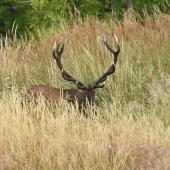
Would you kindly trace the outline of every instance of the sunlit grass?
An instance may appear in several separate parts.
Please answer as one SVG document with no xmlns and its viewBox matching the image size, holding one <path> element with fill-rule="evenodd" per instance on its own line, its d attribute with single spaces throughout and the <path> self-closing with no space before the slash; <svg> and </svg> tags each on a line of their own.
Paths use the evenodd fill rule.
<svg viewBox="0 0 170 170">
<path fill-rule="evenodd" d="M 15 38 L 15 34 L 10 38 L 1 39 L 0 61 L 0 115 L 0 165 L 1 169 L 81 169 L 130 169 L 169 169 L 170 151 L 169 139 L 170 133 L 169 125 L 170 95 L 170 51 L 169 47 L 170 41 L 170 16 L 156 13 L 154 17 L 145 16 L 142 24 L 135 19 L 129 20 L 125 19 L 121 22 L 110 21 L 110 23 L 103 22 L 93 18 L 90 18 L 83 22 L 80 20 L 70 25 L 63 23 L 62 29 L 41 35 L 40 40 L 22 38 L 19 40 Z M 72 88 L 72 84 L 64 80 L 52 56 L 53 45 L 55 41 L 59 42 L 61 38 L 67 39 L 65 43 L 65 48 L 62 57 L 62 62 L 66 70 L 77 79 L 87 84 L 91 84 L 101 76 L 108 69 L 112 62 L 113 57 L 103 44 L 97 37 L 105 34 L 111 46 L 116 50 L 116 46 L 112 34 L 115 33 L 120 41 L 121 51 L 118 60 L 115 73 L 109 76 L 105 82 L 105 88 L 97 90 L 100 104 L 97 110 L 97 116 L 91 110 L 87 119 L 74 107 L 70 105 L 65 101 L 47 106 L 42 97 L 37 101 L 26 102 L 22 94 L 22 89 L 26 86 L 36 84 L 44 84 L 59 88 Z"/>
</svg>

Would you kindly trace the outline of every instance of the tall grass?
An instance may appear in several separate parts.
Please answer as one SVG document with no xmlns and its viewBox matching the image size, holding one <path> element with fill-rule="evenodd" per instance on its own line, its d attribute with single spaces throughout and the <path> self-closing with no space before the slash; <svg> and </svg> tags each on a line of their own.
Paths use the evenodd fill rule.
<svg viewBox="0 0 170 170">
<path fill-rule="evenodd" d="M 84 21 L 78 20 L 70 24 L 62 23 L 61 28 L 41 35 L 39 40 L 23 38 L 17 40 L 14 33 L 12 38 L 0 39 L 1 46 L 0 53 L 0 81 L 0 152 L 0 165 L 1 169 L 67 169 L 119 169 L 123 170 L 140 169 L 170 169 L 170 151 L 169 139 L 170 131 L 169 127 L 170 93 L 170 51 L 169 47 L 170 41 L 170 16 L 156 12 L 153 17 L 146 15 L 144 19 L 140 21 L 135 17 L 130 20 L 125 17 L 123 21 L 110 21 L 109 23 L 93 18 L 88 18 Z M 91 84 L 107 70 L 112 63 L 113 57 L 103 44 L 97 37 L 105 34 L 111 47 L 116 48 L 112 34 L 114 33 L 117 35 L 120 42 L 121 49 L 115 73 L 107 78 L 104 89 L 97 89 L 100 106 L 97 110 L 97 116 L 90 112 L 91 115 L 87 120 L 83 115 L 79 114 L 78 110 L 64 101 L 56 105 L 46 106 L 42 97 L 36 102 L 25 103 L 21 94 L 23 88 L 28 85 L 35 84 L 45 84 L 59 88 L 71 88 L 72 85 L 64 80 L 52 57 L 52 52 L 54 41 L 59 42 L 62 36 L 66 39 L 65 48 L 62 57 L 63 64 L 69 73 L 79 80 L 87 84 Z M 21 101 L 23 102 L 22 108 Z"/>
</svg>

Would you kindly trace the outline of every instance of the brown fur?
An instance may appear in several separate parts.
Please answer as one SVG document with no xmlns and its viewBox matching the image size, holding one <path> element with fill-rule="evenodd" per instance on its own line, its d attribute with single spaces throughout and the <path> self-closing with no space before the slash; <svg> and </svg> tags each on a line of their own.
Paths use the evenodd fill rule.
<svg viewBox="0 0 170 170">
<path fill-rule="evenodd" d="M 55 88 L 54 87 L 50 87 L 43 85 L 32 85 L 34 86 L 29 86 L 25 88 L 26 95 L 27 94 L 31 94 L 35 97 L 33 98 L 37 98 L 41 96 L 45 98 L 46 100 L 54 102 L 58 102 L 60 99 L 64 99 L 68 101 L 69 103 L 73 103 L 73 105 L 76 101 L 77 100 L 80 112 L 81 111 L 82 107 L 86 108 L 88 102 L 92 105 L 96 105 L 98 106 L 99 104 L 98 100 L 96 96 L 96 91 L 93 89 L 68 89 L 64 90 Z"/>
</svg>

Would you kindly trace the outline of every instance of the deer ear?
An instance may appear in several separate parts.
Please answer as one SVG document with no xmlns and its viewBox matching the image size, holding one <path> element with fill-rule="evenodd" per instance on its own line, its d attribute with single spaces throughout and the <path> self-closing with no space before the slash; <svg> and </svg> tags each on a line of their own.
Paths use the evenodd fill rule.
<svg viewBox="0 0 170 170">
<path fill-rule="evenodd" d="M 77 84 L 73 84 L 72 86 L 74 89 L 78 89 Z"/>
</svg>

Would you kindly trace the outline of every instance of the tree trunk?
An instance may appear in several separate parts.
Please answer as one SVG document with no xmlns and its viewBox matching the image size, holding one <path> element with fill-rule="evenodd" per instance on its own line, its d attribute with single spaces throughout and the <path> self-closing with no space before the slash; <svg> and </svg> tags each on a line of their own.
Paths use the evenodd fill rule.
<svg viewBox="0 0 170 170">
<path fill-rule="evenodd" d="M 126 13 L 128 18 L 130 18 L 131 11 L 133 7 L 132 5 L 133 1 L 134 0 L 127 0 L 127 9 Z"/>
</svg>

